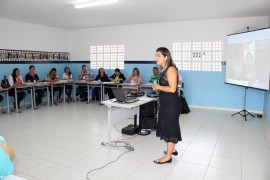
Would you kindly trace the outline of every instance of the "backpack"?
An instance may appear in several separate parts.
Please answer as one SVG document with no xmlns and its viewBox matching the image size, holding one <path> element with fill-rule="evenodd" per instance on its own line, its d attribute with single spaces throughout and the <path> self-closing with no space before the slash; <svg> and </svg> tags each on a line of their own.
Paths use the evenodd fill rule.
<svg viewBox="0 0 270 180">
<path fill-rule="evenodd" d="M 179 97 L 181 98 L 182 104 L 183 105 L 181 114 L 186 114 L 190 112 L 190 110 L 186 100 L 184 96 Z"/>
<path fill-rule="evenodd" d="M 11 87 L 10 86 L 8 79 L 7 79 L 5 75 L 4 78 L 1 83 L 1 87 L 4 89 Z"/>
<path fill-rule="evenodd" d="M 88 92 L 87 91 L 83 91 L 80 95 L 80 99 L 84 99 L 88 98 Z"/>
<path fill-rule="evenodd" d="M 186 114 L 190 112 L 190 110 L 186 100 L 184 96 L 184 94 L 182 90 L 180 92 L 180 99 L 182 103 L 182 109 L 181 114 Z"/>
</svg>

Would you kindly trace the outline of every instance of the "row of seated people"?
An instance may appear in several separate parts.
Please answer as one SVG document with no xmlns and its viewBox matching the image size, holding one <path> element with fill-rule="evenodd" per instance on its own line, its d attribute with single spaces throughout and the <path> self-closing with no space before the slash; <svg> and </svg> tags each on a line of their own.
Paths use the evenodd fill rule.
<svg viewBox="0 0 270 180">
<path fill-rule="evenodd" d="M 138 68 L 136 66 L 133 70 L 132 75 L 131 75 L 126 79 L 123 73 L 121 73 L 120 69 L 116 68 L 114 73 L 112 76 L 108 77 L 108 76 L 105 72 L 104 68 L 100 68 L 98 72 L 98 74 L 94 80 L 93 77 L 93 73 L 89 72 L 86 65 L 82 65 L 82 70 L 79 76 L 79 80 L 86 80 L 90 81 L 97 80 L 104 82 L 113 82 L 124 83 L 122 82 L 130 83 L 143 84 L 143 78 L 140 74 L 140 72 Z M 158 69 L 157 67 L 153 67 L 153 77 L 152 75 L 149 81 L 151 83 L 157 83 L 159 75 Z M 79 95 L 82 97 L 86 98 L 87 94 L 87 87 L 83 86 L 79 86 L 77 89 L 77 94 L 75 95 Z M 100 92 L 100 88 L 99 87 L 95 87 L 92 91 L 92 97 L 91 99 L 93 100 L 98 98 L 98 92 Z M 110 100 L 111 99 L 115 98 L 114 94 L 110 88 L 108 88 L 105 90 L 108 94 Z M 125 89 L 125 93 L 127 94 L 135 90 L 133 89 Z"/>
<path fill-rule="evenodd" d="M 14 68 L 12 74 L 8 76 L 8 80 L 10 87 L 21 87 L 23 84 L 23 79 L 18 68 Z M 31 65 L 30 67 L 29 65 L 29 73 L 26 74 L 25 78 L 25 82 L 31 82 L 36 83 L 40 82 L 40 78 L 39 77 L 35 72 L 35 66 Z M 59 80 L 59 78 L 56 74 L 56 69 L 52 68 L 49 73 L 45 76 L 45 80 L 46 82 L 57 81 Z M 36 105 L 38 106 L 42 101 L 42 99 L 46 94 L 46 90 L 44 89 L 37 89 L 35 92 Z M 17 105 L 20 110 L 20 102 L 25 99 L 26 95 L 26 91 L 19 91 L 18 90 L 17 95 L 18 105 L 14 101 L 13 103 L 14 109 L 15 109 Z M 65 67 L 63 77 L 63 79 L 68 79 L 72 78 L 72 75 L 68 67 Z M 66 85 L 66 93 L 68 97 L 68 102 L 70 102 L 71 98 L 72 85 Z M 53 91 L 55 95 L 56 90 L 57 92 L 58 90 L 58 100 L 59 100 L 62 94 L 63 88 L 61 87 L 54 87 Z M 9 96 L 13 97 L 14 100 L 15 98 L 15 92 L 14 88 L 11 88 L 8 92 Z M 0 97 L 0 103 L 3 99 L 2 95 L 1 94 Z M 50 87 L 49 90 L 51 91 Z"/>
<path fill-rule="evenodd" d="M 114 73 L 112 76 L 108 77 L 108 76 L 105 72 L 104 68 L 100 68 L 98 72 L 98 74 L 94 80 L 93 75 L 90 71 L 89 72 L 86 65 L 82 65 L 82 70 L 79 76 L 79 80 L 84 80 L 91 81 L 95 80 L 105 82 L 116 82 L 123 83 L 124 81 L 128 83 L 131 82 L 141 84 L 143 83 L 143 79 L 141 75 L 140 77 L 140 72 L 138 68 L 134 68 L 133 71 L 132 75 L 130 76 L 126 79 L 123 73 L 122 74 L 119 68 L 116 68 Z M 83 86 L 78 86 L 76 95 L 80 95 L 80 97 L 82 97 L 86 98 L 87 87 Z M 100 87 L 94 87 L 92 91 L 92 97 L 91 99 L 93 100 L 98 98 L 97 95 L 100 91 Z M 114 96 L 111 89 L 107 88 L 106 91 L 108 93 L 109 99 L 115 98 L 114 97 Z M 132 90 L 127 89 L 126 92 L 127 93 Z"/>
<path fill-rule="evenodd" d="M 85 80 L 89 81 L 98 80 L 104 82 L 119 82 L 136 83 L 141 84 L 143 83 L 143 79 L 138 68 L 134 67 L 132 74 L 126 79 L 124 75 L 121 72 L 119 68 L 116 68 L 114 74 L 111 76 L 109 78 L 105 72 L 104 68 L 100 68 L 98 74 L 94 80 L 93 73 L 88 70 L 86 65 L 82 65 L 82 70 L 79 76 L 78 80 Z M 19 87 L 23 85 L 23 80 L 19 68 L 15 68 L 12 73 L 8 78 L 9 83 L 11 87 Z M 40 82 L 40 78 L 35 72 L 35 66 L 31 65 L 29 68 L 29 73 L 26 74 L 25 78 L 25 82 Z M 56 72 L 56 68 L 52 68 L 49 73 L 45 77 L 45 82 L 54 82 L 60 80 L 59 76 L 57 76 Z M 42 98 L 44 97 L 46 93 L 45 89 L 37 89 L 35 92 L 36 105 L 38 105 L 42 102 Z M 86 86 L 78 86 L 76 90 L 76 95 L 82 97 L 86 98 L 87 91 L 88 91 Z M 20 109 L 20 102 L 26 97 L 26 93 L 23 91 L 18 91 L 17 96 L 18 104 L 13 103 L 14 109 L 17 105 Z M 72 80 L 73 78 L 72 74 L 69 67 L 65 67 L 62 79 L 67 80 Z M 73 101 L 71 97 L 72 92 L 72 85 L 65 85 L 65 92 L 67 96 L 67 102 Z M 158 68 L 154 66 L 153 71 L 153 75 L 148 82 L 156 83 L 158 78 Z M 53 97 L 56 91 L 58 95 L 57 98 L 59 102 L 61 99 L 63 88 L 61 87 L 54 87 L 53 92 L 54 92 Z M 96 99 L 97 95 L 100 91 L 100 88 L 96 87 L 92 89 L 92 100 Z M 105 89 L 110 99 L 115 98 L 111 90 L 111 89 Z M 9 96 L 15 97 L 15 91 L 13 88 L 9 90 Z M 133 90 L 131 89 L 126 89 L 125 92 L 127 94 Z M 0 94 L 0 103 L 3 98 Z"/>
</svg>

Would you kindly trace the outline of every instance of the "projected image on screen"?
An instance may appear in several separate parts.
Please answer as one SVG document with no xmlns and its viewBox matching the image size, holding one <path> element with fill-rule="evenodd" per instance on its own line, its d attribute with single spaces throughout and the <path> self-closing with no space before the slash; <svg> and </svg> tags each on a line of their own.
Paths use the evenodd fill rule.
<svg viewBox="0 0 270 180">
<path fill-rule="evenodd" d="M 237 85 L 261 89 L 265 90 L 269 90 L 269 84 L 270 62 L 270 28 L 261 30 L 232 35 L 229 35 L 227 40 L 227 51 L 226 82 Z"/>
</svg>

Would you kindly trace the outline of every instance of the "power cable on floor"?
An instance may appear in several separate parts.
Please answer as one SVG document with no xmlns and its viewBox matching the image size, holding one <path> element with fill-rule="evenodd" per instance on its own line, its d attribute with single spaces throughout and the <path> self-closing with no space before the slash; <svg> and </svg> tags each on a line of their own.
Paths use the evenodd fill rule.
<svg viewBox="0 0 270 180">
<path fill-rule="evenodd" d="M 88 176 L 91 172 L 103 169 L 104 168 L 110 164 L 111 164 L 119 160 L 120 158 L 120 157 L 129 152 L 134 151 L 134 149 L 127 140 L 126 142 L 125 140 L 130 139 L 132 139 L 138 136 L 138 134 L 130 138 L 115 140 L 117 141 L 113 141 L 109 144 L 107 144 L 103 142 L 102 141 L 101 145 L 108 145 L 114 147 L 123 147 L 127 149 L 129 151 L 126 151 L 119 155 L 116 160 L 111 161 L 104 165 L 98 168 L 90 170 L 86 175 L 86 178 L 89 180 L 91 179 Z M 114 126 L 119 133 L 121 133 L 117 128 L 115 125 Z"/>
<path fill-rule="evenodd" d="M 100 170 L 107 166 L 108 165 L 113 163 L 119 160 L 120 157 L 125 154 L 131 151 L 129 150 L 119 155 L 116 160 L 110 162 L 101 167 L 94 169 L 91 170 L 87 173 L 86 178 L 89 180 L 91 179 L 87 176 L 92 172 L 98 170 Z"/>
</svg>

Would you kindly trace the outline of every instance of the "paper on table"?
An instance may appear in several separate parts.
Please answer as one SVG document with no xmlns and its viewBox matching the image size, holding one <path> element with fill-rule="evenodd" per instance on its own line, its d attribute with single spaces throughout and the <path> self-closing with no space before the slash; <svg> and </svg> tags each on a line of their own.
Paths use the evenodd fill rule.
<svg viewBox="0 0 270 180">
<path fill-rule="evenodd" d="M 114 84 L 116 82 L 103 82 L 103 84 Z"/>
<path fill-rule="evenodd" d="M 149 97 L 143 96 L 142 97 L 138 97 L 138 99 L 144 101 L 149 100 Z"/>
<path fill-rule="evenodd" d="M 60 80 L 57 82 L 62 83 L 64 83 L 68 81 L 66 80 Z"/>
</svg>

